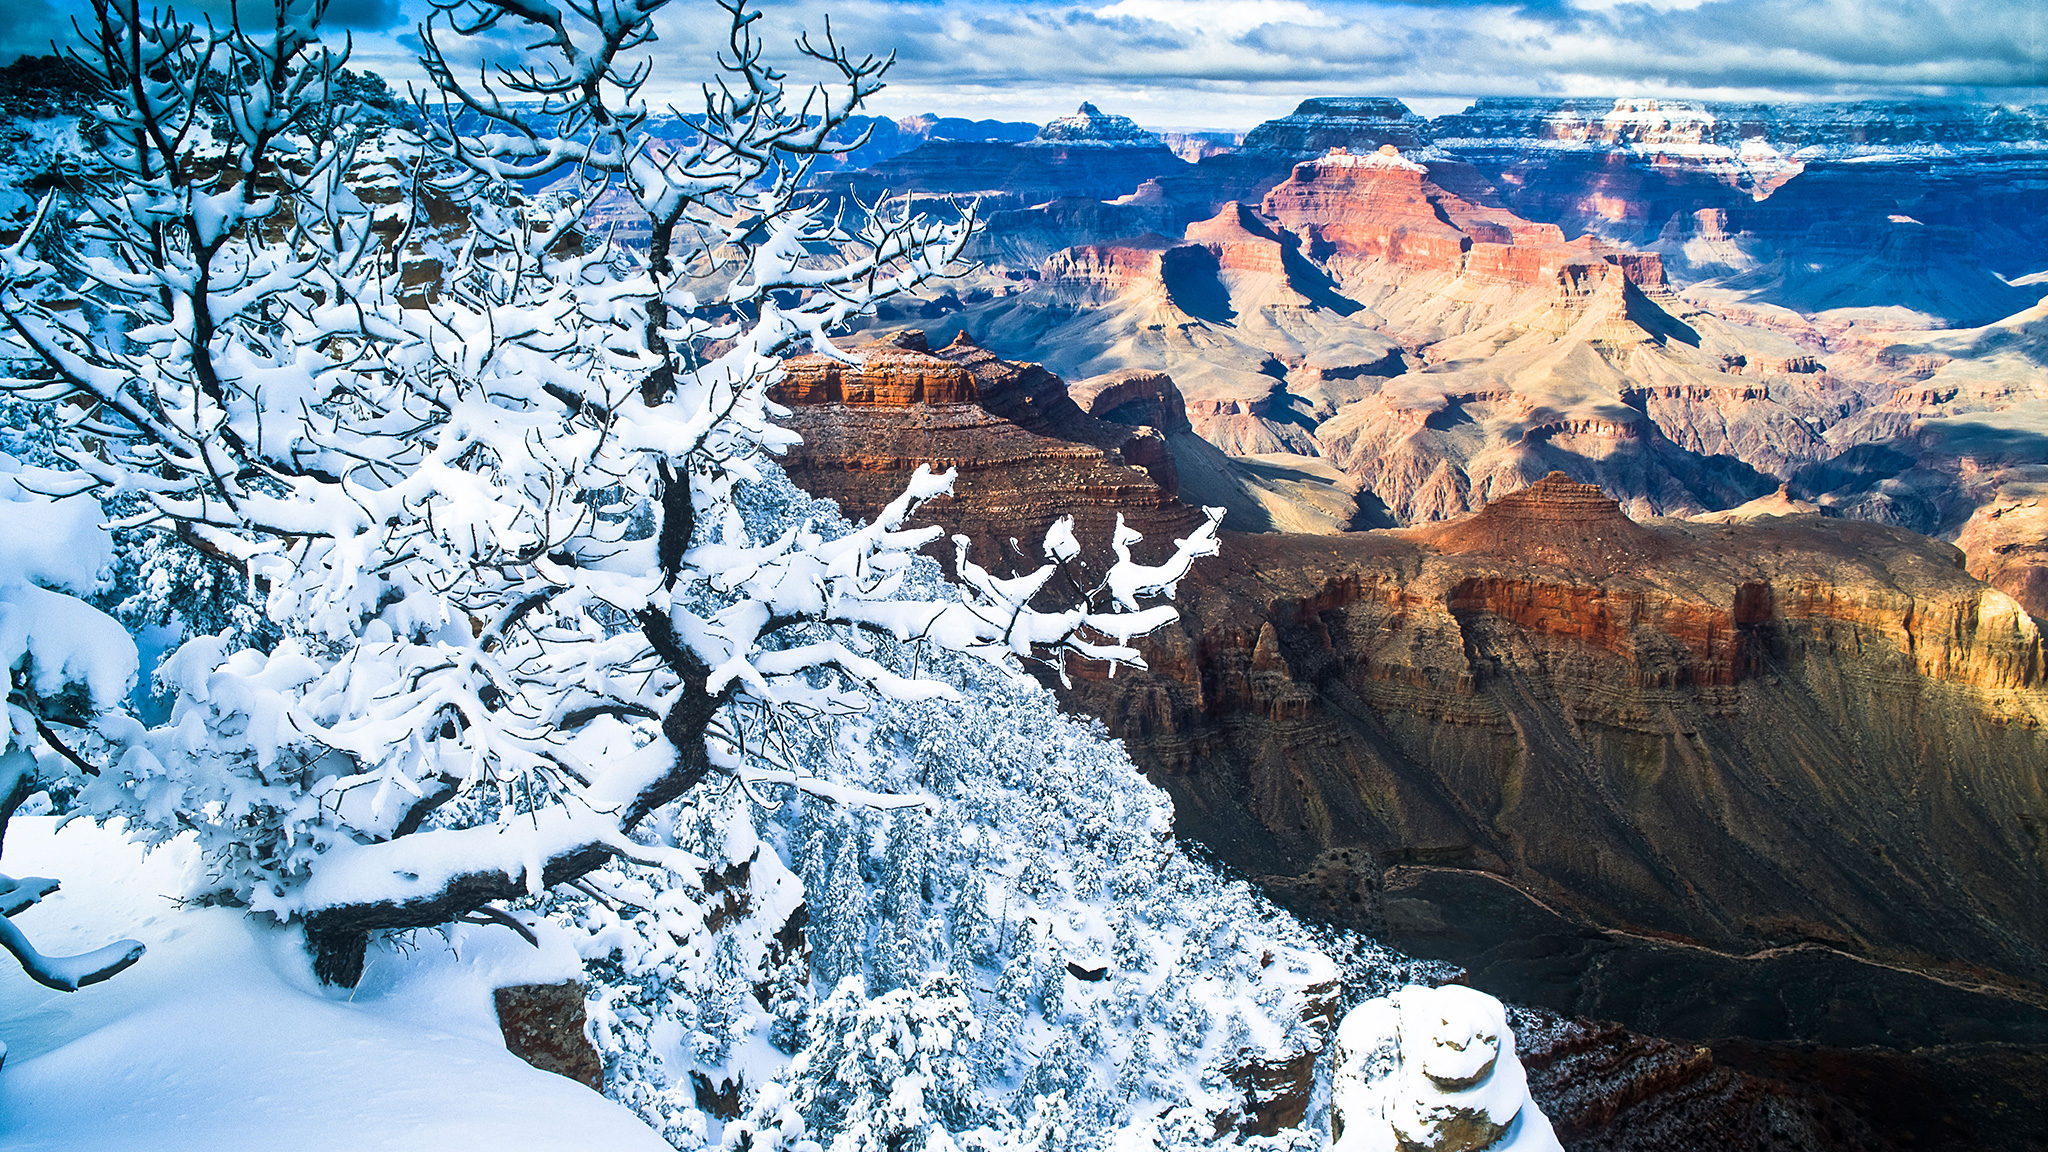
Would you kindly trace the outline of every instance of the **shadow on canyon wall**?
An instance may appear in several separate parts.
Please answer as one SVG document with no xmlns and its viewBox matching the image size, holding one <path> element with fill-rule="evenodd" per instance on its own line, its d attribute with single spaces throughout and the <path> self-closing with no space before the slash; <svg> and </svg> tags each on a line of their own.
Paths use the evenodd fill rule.
<svg viewBox="0 0 2048 1152">
<path fill-rule="evenodd" d="M 2037 990 L 2002 988 L 1876 964 L 1812 941 L 1740 956 L 1683 943 L 1599 929 L 1555 910 L 1494 875 L 1439 867 L 1402 866 L 1391 869 L 1386 885 L 1386 942 L 1418 957 L 1448 961 L 1467 969 L 1470 984 L 1504 999 L 1574 1016 L 1618 1021 L 1633 1031 L 1704 1042 L 1720 1065 L 1808 1087 L 1843 1103 L 1901 1149 L 2033 1150 L 2048 1144 L 2048 1004 Z"/>
</svg>

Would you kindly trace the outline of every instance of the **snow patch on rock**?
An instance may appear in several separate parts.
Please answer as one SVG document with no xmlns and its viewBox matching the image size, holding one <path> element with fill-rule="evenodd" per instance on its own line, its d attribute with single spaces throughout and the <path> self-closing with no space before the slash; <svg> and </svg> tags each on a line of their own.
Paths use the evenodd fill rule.
<svg viewBox="0 0 2048 1152">
<path fill-rule="evenodd" d="M 1557 1152 L 1561 1147 L 1549 1122 L 1532 1101 L 1501 1002 L 1466 986 L 1423 987 L 1411 985 L 1358 1006 L 1345 1016 L 1337 1031 L 1337 1062 L 1332 1086 L 1333 1152 Z"/>
</svg>

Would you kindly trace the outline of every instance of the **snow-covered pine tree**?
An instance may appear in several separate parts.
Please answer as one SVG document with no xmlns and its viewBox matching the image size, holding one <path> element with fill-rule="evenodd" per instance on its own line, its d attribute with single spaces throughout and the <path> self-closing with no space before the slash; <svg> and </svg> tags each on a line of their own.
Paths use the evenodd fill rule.
<svg viewBox="0 0 2048 1152">
<path fill-rule="evenodd" d="M 969 1053 L 981 1030 L 962 984 L 951 973 L 933 973 L 914 988 L 897 988 L 870 999 L 859 976 L 848 977 L 815 1011 L 811 1042 L 792 1060 L 783 1083 L 762 1094 L 749 1118 L 727 1127 L 723 1147 L 771 1152 L 823 1147 L 824 1152 L 948 1152 L 955 1147 L 949 1132 L 963 1127 L 973 1114 L 976 1078 Z"/>
<path fill-rule="evenodd" d="M 952 691 L 876 660 L 871 636 L 1008 659 L 1040 653 L 1135 661 L 1129 641 L 1172 618 L 1157 597 L 1214 547 L 1214 519 L 1158 566 L 1118 563 L 1086 602 L 1053 612 L 1031 606 L 1078 545 L 1065 524 L 1048 536 L 1043 570 L 1003 581 L 962 556 L 958 589 L 908 596 L 902 573 L 936 531 L 904 528 L 915 507 L 951 484 L 926 472 L 869 526 L 830 536 L 805 523 L 757 540 L 738 508 L 766 453 L 791 442 L 767 396 L 781 353 L 802 340 L 829 356 L 831 327 L 945 270 L 975 225 L 875 212 L 851 229 L 799 191 L 810 165 L 879 85 L 890 60 L 852 57 L 829 38 L 798 47 L 839 82 L 794 94 L 765 59 L 746 0 L 719 0 L 729 44 L 685 141 L 649 137 L 644 48 L 663 0 L 453 0 L 436 3 L 420 35 L 433 88 L 421 102 L 425 135 L 366 135 L 337 113 L 343 55 L 320 40 L 325 0 L 243 4 L 228 28 L 192 24 L 133 0 L 93 0 L 76 57 L 97 94 L 83 191 L 49 198 L 0 259 L 0 310 L 19 371 L 6 387 L 59 413 L 75 482 L 125 506 L 122 520 L 238 566 L 283 637 L 267 651 L 228 635 L 188 641 L 158 673 L 177 698 L 165 728 L 119 732 L 99 776 L 77 779 L 78 802 L 157 840 L 192 828 L 221 872 L 221 898 L 303 923 L 322 979 L 354 983 L 371 933 L 510 916 L 498 903 L 575 880 L 619 856 L 691 877 L 702 863 L 634 830 L 711 774 L 803 784 L 809 773 L 784 754 L 806 718 Z M 650 237 L 641 251 L 586 226 L 600 198 L 639 213 Z M 412 157 L 410 184 L 395 204 L 361 186 L 369 158 Z M 436 238 L 422 231 L 425 202 L 456 206 L 461 223 Z M 498 32 L 530 45 L 515 64 L 489 57 Z"/>
</svg>

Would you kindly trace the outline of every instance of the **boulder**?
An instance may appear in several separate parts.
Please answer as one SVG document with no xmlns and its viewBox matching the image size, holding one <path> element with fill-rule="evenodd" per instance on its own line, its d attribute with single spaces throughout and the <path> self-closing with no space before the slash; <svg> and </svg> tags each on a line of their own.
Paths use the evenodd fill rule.
<svg viewBox="0 0 2048 1152">
<path fill-rule="evenodd" d="M 562 1075 L 602 1093 L 604 1082 L 603 1062 L 586 1032 L 585 989 L 579 981 L 570 981 L 554 984 L 517 985 L 496 989 L 494 996 L 497 1014 L 508 1050 L 535 1067 Z"/>
<path fill-rule="evenodd" d="M 1514 1036 L 1500 1001 L 1466 986 L 1408 986 L 1355 1007 L 1339 1025 L 1331 1098 L 1333 1152 L 1562 1152 L 1549 1121 L 1530 1097 L 1526 1074 L 1516 1056 Z"/>
</svg>

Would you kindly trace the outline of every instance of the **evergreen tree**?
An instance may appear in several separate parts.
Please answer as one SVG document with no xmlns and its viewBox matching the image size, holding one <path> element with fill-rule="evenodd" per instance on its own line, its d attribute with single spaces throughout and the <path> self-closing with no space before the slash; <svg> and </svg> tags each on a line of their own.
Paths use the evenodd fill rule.
<svg viewBox="0 0 2048 1152">
<path fill-rule="evenodd" d="M 821 984 L 836 988 L 849 979 L 864 975 L 871 916 L 871 903 L 868 887 L 861 874 L 863 852 L 858 834 L 843 835 L 827 875 L 823 898 L 813 910 L 813 964 Z"/>
</svg>

